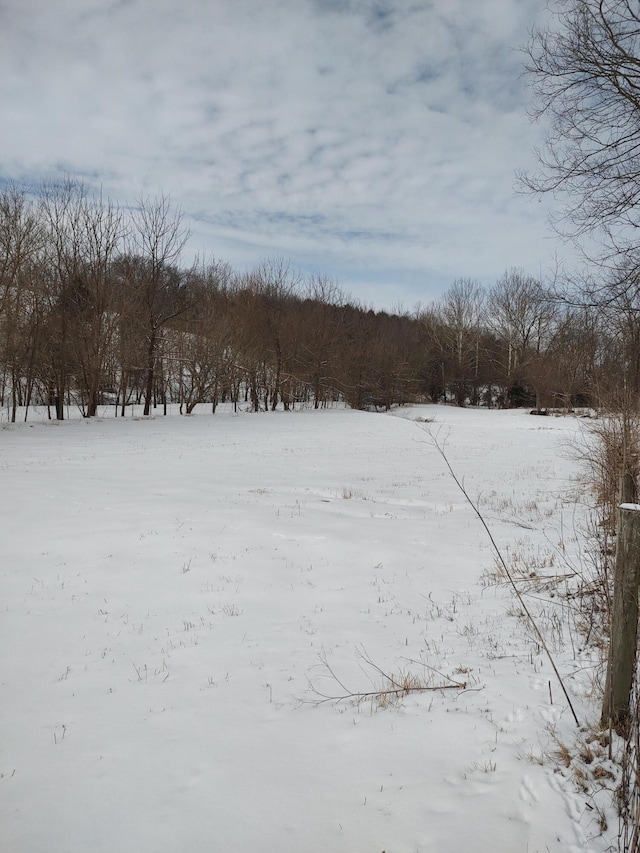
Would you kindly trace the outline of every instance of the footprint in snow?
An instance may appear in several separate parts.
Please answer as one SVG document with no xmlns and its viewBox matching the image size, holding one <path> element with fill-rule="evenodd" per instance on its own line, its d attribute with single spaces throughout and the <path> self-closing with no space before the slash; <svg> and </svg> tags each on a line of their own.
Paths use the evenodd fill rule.
<svg viewBox="0 0 640 853">
<path fill-rule="evenodd" d="M 531 776 L 525 775 L 520 787 L 519 794 L 521 800 L 527 804 L 531 804 L 539 802 L 540 798 L 535 784 Z"/>
</svg>

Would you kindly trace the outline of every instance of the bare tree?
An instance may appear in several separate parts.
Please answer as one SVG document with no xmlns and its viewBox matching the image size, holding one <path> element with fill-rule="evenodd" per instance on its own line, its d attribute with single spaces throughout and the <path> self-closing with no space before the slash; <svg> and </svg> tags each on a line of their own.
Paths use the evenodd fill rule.
<svg viewBox="0 0 640 853">
<path fill-rule="evenodd" d="M 56 409 L 58 419 L 62 417 L 61 400 L 68 380 L 71 376 L 79 404 L 87 417 L 96 414 L 101 389 L 105 381 L 105 366 L 117 327 L 113 306 L 111 266 L 121 249 L 126 229 L 122 212 L 110 201 L 98 196 L 91 196 L 82 184 L 68 180 L 60 184 L 45 184 L 42 189 L 42 208 L 50 250 L 53 289 L 50 324 L 53 374 L 57 378 Z"/>
<path fill-rule="evenodd" d="M 265 402 L 265 408 L 269 405 L 274 411 L 281 400 L 289 408 L 288 382 L 294 357 L 295 335 L 291 323 L 291 308 L 297 297 L 297 291 L 301 282 L 299 274 L 293 272 L 286 261 L 277 258 L 264 260 L 248 277 L 247 285 L 252 295 L 251 303 L 254 311 L 254 330 L 263 343 L 263 357 L 269 365 L 269 400 Z"/>
<path fill-rule="evenodd" d="M 336 360 L 338 339 L 341 333 L 342 313 L 338 310 L 346 301 L 345 296 L 337 282 L 322 275 L 316 275 L 311 278 L 307 285 L 304 301 L 301 306 L 301 320 L 306 330 L 300 341 L 300 348 L 298 356 L 299 370 L 307 383 L 316 409 L 335 398 L 337 381 L 336 377 L 337 367 Z"/>
<path fill-rule="evenodd" d="M 179 328 L 172 333 L 177 345 L 174 373 L 177 377 L 177 391 L 180 402 L 180 412 L 184 404 L 186 413 L 190 414 L 198 403 L 210 401 L 214 414 L 224 386 L 230 385 L 227 370 L 229 358 L 233 347 L 233 330 L 229 322 L 228 299 L 232 270 L 227 264 L 212 261 L 205 269 L 190 276 L 187 282 L 191 307 L 179 320 Z"/>
<path fill-rule="evenodd" d="M 53 403 L 57 420 L 63 420 L 65 397 L 69 398 L 75 366 L 73 356 L 76 315 L 83 305 L 85 297 L 82 273 L 83 248 L 82 244 L 81 207 L 86 191 L 81 184 L 69 178 L 61 182 L 44 182 L 40 189 L 41 210 L 46 230 L 48 255 L 47 260 L 47 273 L 43 279 L 45 293 L 46 319 L 44 326 L 45 343 L 43 355 L 43 377 L 48 389 L 48 403 Z"/>
<path fill-rule="evenodd" d="M 519 269 L 510 269 L 489 291 L 487 303 L 487 320 L 489 326 L 502 343 L 502 353 L 499 364 L 505 404 L 517 404 L 520 390 L 533 375 L 532 368 L 540 356 L 544 345 L 550 338 L 554 309 L 539 281 Z"/>
<path fill-rule="evenodd" d="M 11 401 L 11 421 L 15 422 L 18 405 L 29 404 L 35 378 L 36 356 L 39 343 L 40 297 L 37 284 L 45 244 L 44 233 L 36 204 L 28 198 L 26 192 L 10 184 L 0 194 L 0 359 L 2 370 L 2 383 L 0 387 L 0 401 L 3 405 L 7 385 Z"/>
<path fill-rule="evenodd" d="M 532 359 L 529 374 L 542 405 L 561 405 L 568 409 L 575 405 L 593 405 L 599 380 L 601 359 L 605 334 L 596 312 L 584 307 L 565 307 L 555 319 L 554 329 L 548 344 L 538 358 Z"/>
<path fill-rule="evenodd" d="M 436 313 L 440 322 L 433 327 L 444 356 L 448 383 L 452 389 L 457 406 L 464 406 L 468 399 L 477 403 L 480 360 L 480 345 L 485 295 L 479 283 L 470 279 L 457 279 L 448 289 L 436 306 Z"/>
<path fill-rule="evenodd" d="M 629 716 L 629 694 L 638 675 L 636 666 L 638 570 L 640 530 L 636 513 L 622 511 L 623 505 L 636 506 L 638 442 L 630 438 L 627 426 L 637 417 L 639 358 L 637 315 L 640 290 L 640 87 L 640 6 L 636 0 L 556 0 L 551 26 L 533 33 L 529 45 L 527 70 L 533 83 L 536 100 L 534 115 L 546 117 L 550 127 L 543 152 L 539 152 L 540 173 L 524 177 L 524 186 L 536 192 L 560 194 L 566 202 L 556 221 L 557 228 L 580 244 L 583 237 L 596 238 L 596 249 L 584 253 L 597 264 L 597 279 L 579 283 L 578 299 L 608 315 L 607 320 L 620 331 L 617 364 L 610 383 L 617 398 L 615 415 L 623 422 L 622 440 L 616 443 L 611 477 L 628 483 L 618 522 L 618 549 L 610 639 L 609 663 L 602 717 L 603 724 L 614 723 Z M 630 809 L 631 799 L 640 800 L 640 775 L 638 768 L 639 725 L 637 713 L 632 715 L 627 744 L 631 774 L 621 791 L 619 807 L 625 825 L 622 842 L 625 850 L 638 850 L 640 834 L 636 809 Z M 601 452 L 603 464 L 609 457 Z"/>
<path fill-rule="evenodd" d="M 163 326 L 186 310 L 188 306 L 184 299 L 185 292 L 181 287 L 181 278 L 177 265 L 190 232 L 183 224 L 183 213 L 173 209 L 169 197 L 163 195 L 155 199 L 140 198 L 137 209 L 132 213 L 131 244 L 128 267 L 129 282 L 136 300 L 141 333 L 145 340 L 146 350 L 144 415 L 150 414 L 156 377 L 157 361 Z"/>
<path fill-rule="evenodd" d="M 549 26 L 533 31 L 527 50 L 526 69 L 533 86 L 535 101 L 532 114 L 547 121 L 549 126 L 544 148 L 538 152 L 540 172 L 522 176 L 524 187 L 535 192 L 561 194 L 566 204 L 554 221 L 561 232 L 578 239 L 585 235 L 598 235 L 605 241 L 598 259 L 619 268 L 622 257 L 638 255 L 637 229 L 640 223 L 640 10 L 636 0 L 556 0 L 552 5 L 553 17 Z"/>
</svg>

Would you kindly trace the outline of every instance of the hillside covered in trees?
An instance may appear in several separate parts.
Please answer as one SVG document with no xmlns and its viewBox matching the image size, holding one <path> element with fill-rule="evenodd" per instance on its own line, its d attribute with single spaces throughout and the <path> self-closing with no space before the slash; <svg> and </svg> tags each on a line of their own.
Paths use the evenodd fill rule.
<svg viewBox="0 0 640 853">
<path fill-rule="evenodd" d="M 186 266 L 181 258 L 188 234 L 180 214 L 166 198 L 143 200 L 133 209 L 123 209 L 88 192 L 83 186 L 71 182 L 42 185 L 35 195 L 11 186 L 0 193 L 0 403 L 15 421 L 18 406 L 49 405 L 52 417 L 63 419 L 66 405 L 78 405 L 86 417 L 96 414 L 99 405 L 110 402 L 121 415 L 131 402 L 144 403 L 145 414 L 169 402 L 179 403 L 186 414 L 199 403 L 231 402 L 257 411 L 304 404 L 318 408 L 339 400 L 357 409 L 386 408 L 415 400 L 489 406 L 554 406 L 597 405 L 624 386 L 640 389 L 640 323 L 637 307 L 627 289 L 616 301 L 615 313 L 602 304 L 575 304 L 551 294 L 541 281 L 515 268 L 486 290 L 471 278 L 455 280 L 438 301 L 401 313 L 388 313 L 352 303 L 337 282 L 319 275 L 304 278 L 281 260 L 267 260 L 251 272 L 237 272 L 220 259 Z"/>
</svg>

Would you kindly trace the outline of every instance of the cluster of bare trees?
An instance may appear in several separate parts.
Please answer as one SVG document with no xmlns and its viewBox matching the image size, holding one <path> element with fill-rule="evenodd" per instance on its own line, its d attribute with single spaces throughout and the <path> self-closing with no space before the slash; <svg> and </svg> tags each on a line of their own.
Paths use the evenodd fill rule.
<svg viewBox="0 0 640 853">
<path fill-rule="evenodd" d="M 221 261 L 182 267 L 181 255 L 187 235 L 181 216 L 166 199 L 142 200 L 133 211 L 124 211 L 108 201 L 90 195 L 82 186 L 69 182 L 62 185 L 44 185 L 36 197 L 11 186 L 0 194 L 0 400 L 14 420 L 18 407 L 47 403 L 54 417 L 63 419 L 66 405 L 77 404 L 86 416 L 94 416 L 100 402 L 111 401 L 123 415 L 128 403 L 143 403 L 145 415 L 156 405 L 179 402 L 188 414 L 197 403 L 242 402 L 255 410 L 289 408 L 300 401 L 318 407 L 339 399 L 358 407 L 390 405 L 413 398 L 417 394 L 422 330 L 411 318 L 377 314 L 349 304 L 336 284 L 319 276 L 306 282 L 281 261 L 266 261 L 250 273 L 237 274 Z"/>
<path fill-rule="evenodd" d="M 0 196 L 0 356 L 2 367 L 1 401 L 11 407 L 13 420 L 17 406 L 46 401 L 55 411 L 56 418 L 63 419 L 65 402 L 74 397 L 86 415 L 94 415 L 106 386 L 128 383 L 133 365 L 149 366 L 154 360 L 155 335 L 162 322 L 180 313 L 178 273 L 170 267 L 179 255 L 185 236 L 179 217 L 172 217 L 166 199 L 148 205 L 144 201 L 130 218 L 109 201 L 89 196 L 83 186 L 69 182 L 62 185 L 43 185 L 36 200 L 17 188 L 6 188 Z"/>
<path fill-rule="evenodd" d="M 489 289 L 483 289 L 475 282 L 465 279 L 455 281 L 439 301 L 421 314 L 431 351 L 427 389 L 433 399 L 445 397 L 451 402 L 505 406 L 555 407 L 596 406 L 609 402 L 622 385 L 640 390 L 640 317 L 637 308 L 614 313 L 597 305 L 575 304 L 554 294 L 537 279 L 520 270 L 511 269 Z"/>
<path fill-rule="evenodd" d="M 63 419 L 66 405 L 78 405 L 86 416 L 93 416 L 101 403 L 110 402 L 121 415 L 132 402 L 144 405 L 144 413 L 176 401 L 187 414 L 199 403 L 229 402 L 259 411 L 303 403 L 317 408 L 339 400 L 355 408 L 383 408 L 417 399 L 492 406 L 569 406 L 594 403 L 616 386 L 621 364 L 633 365 L 632 381 L 636 390 L 640 381 L 640 325 L 635 304 L 615 316 L 592 307 L 571 307 L 551 297 L 539 281 L 519 270 L 511 270 L 487 291 L 471 280 L 457 280 L 437 303 L 402 314 L 378 313 L 350 303 L 335 282 L 318 276 L 305 280 L 281 260 L 266 261 L 249 273 L 237 273 L 219 260 L 186 268 L 180 264 L 188 230 L 167 199 L 142 199 L 133 211 L 124 211 L 71 181 L 60 185 L 44 185 L 35 196 L 10 186 L 0 194 L 0 402 L 15 420 L 18 407 L 46 403 L 54 417 Z"/>
</svg>

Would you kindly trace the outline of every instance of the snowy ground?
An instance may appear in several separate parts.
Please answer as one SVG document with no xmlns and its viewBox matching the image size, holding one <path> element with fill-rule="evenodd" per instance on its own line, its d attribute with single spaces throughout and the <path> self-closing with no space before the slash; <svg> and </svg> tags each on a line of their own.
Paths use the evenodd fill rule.
<svg viewBox="0 0 640 853">
<path fill-rule="evenodd" d="M 46 422 L 43 416 L 0 430 L 1 583 L 0 662 L 0 847 L 13 853 L 150 853 L 237 851 L 241 853 L 439 853 L 446 850 L 509 853 L 604 851 L 617 829 L 614 820 L 603 837 L 593 797 L 577 788 L 571 771 L 553 758 L 559 742 L 572 743 L 577 729 L 547 660 L 531 637 L 508 588 L 490 583 L 494 562 L 486 536 L 431 442 L 429 430 L 445 440 L 448 457 L 474 499 L 478 496 L 499 546 L 538 572 L 565 573 L 559 552 L 577 553 L 575 526 L 584 510 L 574 505 L 576 468 L 561 447 L 581 426 L 575 419 L 535 418 L 527 413 L 420 407 L 385 415 L 338 411 L 89 420 Z M 577 639 L 559 617 L 554 603 L 533 600 L 582 724 L 597 716 Z M 385 708 L 376 700 L 321 702 L 321 694 L 343 694 L 323 660 L 350 692 L 376 691 L 384 680 L 362 657 L 389 673 L 410 673 L 441 689 L 415 693 Z"/>
</svg>

